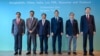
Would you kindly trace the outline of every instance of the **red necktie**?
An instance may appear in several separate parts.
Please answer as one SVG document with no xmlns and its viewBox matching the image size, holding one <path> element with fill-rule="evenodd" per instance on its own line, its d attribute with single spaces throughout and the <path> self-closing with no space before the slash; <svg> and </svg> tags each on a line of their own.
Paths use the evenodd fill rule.
<svg viewBox="0 0 100 56">
<path fill-rule="evenodd" d="M 17 19 L 17 24 L 21 23 L 20 22 L 20 19 Z"/>
<path fill-rule="evenodd" d="M 88 15 L 86 17 L 89 21 L 89 15 Z"/>
</svg>

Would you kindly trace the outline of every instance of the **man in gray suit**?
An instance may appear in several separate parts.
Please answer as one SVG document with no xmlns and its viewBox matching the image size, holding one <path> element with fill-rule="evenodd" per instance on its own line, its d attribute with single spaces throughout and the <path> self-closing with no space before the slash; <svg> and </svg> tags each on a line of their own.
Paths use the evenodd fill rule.
<svg viewBox="0 0 100 56">
<path fill-rule="evenodd" d="M 21 55 L 22 49 L 22 36 L 25 32 L 25 23 L 23 19 L 21 17 L 20 19 L 21 13 L 20 12 L 16 12 L 16 17 L 17 18 L 13 19 L 12 24 L 12 33 L 14 37 L 14 42 L 15 40 L 14 45 L 15 47 L 14 48 L 15 52 L 14 55 L 18 55 L 17 54 Z M 19 54 L 18 52 L 19 50 Z"/>
<path fill-rule="evenodd" d="M 37 44 L 36 41 L 36 37 L 37 31 L 36 31 L 38 20 L 38 19 L 34 17 L 34 11 L 32 9 L 30 12 L 30 19 L 29 17 L 26 21 L 27 33 L 27 51 L 29 51 L 25 54 L 27 55 L 31 54 L 31 40 L 33 44 L 33 54 L 36 54 L 36 48 Z"/>
</svg>

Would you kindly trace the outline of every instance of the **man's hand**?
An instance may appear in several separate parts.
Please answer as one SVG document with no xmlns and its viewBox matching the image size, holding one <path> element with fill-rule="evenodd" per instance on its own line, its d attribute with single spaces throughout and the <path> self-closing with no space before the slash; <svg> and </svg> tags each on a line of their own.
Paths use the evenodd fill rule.
<svg viewBox="0 0 100 56">
<path fill-rule="evenodd" d="M 61 34 L 62 35 L 63 35 L 62 31 Z"/>
<path fill-rule="evenodd" d="M 39 34 L 35 34 L 37 35 L 38 38 L 39 36 Z"/>
<path fill-rule="evenodd" d="M 51 35 L 47 34 L 47 38 L 48 37 Z"/>
<path fill-rule="evenodd" d="M 52 32 L 51 35 L 52 36 L 55 34 Z"/>
<path fill-rule="evenodd" d="M 24 35 L 24 33 L 21 34 Z"/>
<path fill-rule="evenodd" d="M 67 33 L 66 37 L 69 37 Z"/>
<path fill-rule="evenodd" d="M 80 34 L 76 34 L 76 37 L 80 36 L 78 35 Z"/>
<path fill-rule="evenodd" d="M 96 34 L 96 32 L 93 32 L 93 34 Z"/>
<path fill-rule="evenodd" d="M 83 35 L 83 32 L 79 33 L 82 35 Z"/>
<path fill-rule="evenodd" d="M 32 33 L 31 29 L 29 32 Z"/>
</svg>

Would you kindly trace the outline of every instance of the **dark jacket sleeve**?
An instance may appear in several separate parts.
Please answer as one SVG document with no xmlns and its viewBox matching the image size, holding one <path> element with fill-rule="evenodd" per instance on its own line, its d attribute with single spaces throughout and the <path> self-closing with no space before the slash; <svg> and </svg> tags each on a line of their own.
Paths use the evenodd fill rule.
<svg viewBox="0 0 100 56">
<path fill-rule="evenodd" d="M 23 19 L 23 33 L 25 33 L 25 21 Z"/>
<path fill-rule="evenodd" d="M 48 33 L 50 36 L 50 22 L 48 20 Z"/>
<path fill-rule="evenodd" d="M 41 21 L 38 21 L 37 25 L 37 29 L 36 30 L 38 35 L 39 33 L 39 22 Z"/>
<path fill-rule="evenodd" d="M 79 34 L 79 32 L 78 23 L 76 19 L 76 24 L 77 34 Z"/>
<path fill-rule="evenodd" d="M 66 27 L 65 25 L 66 34 L 68 34 L 67 27 L 68 29 L 68 21 L 66 21 Z"/>
<path fill-rule="evenodd" d="M 63 34 L 63 19 L 61 17 L 61 31 Z"/>
<path fill-rule="evenodd" d="M 53 31 L 53 18 L 51 18 L 51 34 Z"/>
<path fill-rule="evenodd" d="M 32 32 L 34 32 L 36 30 L 38 22 L 38 21 L 37 17 L 36 20 L 34 28 L 33 27 Z"/>
<path fill-rule="evenodd" d="M 83 19 L 82 21 L 83 17 L 84 16 L 81 16 L 80 25 L 80 32 L 83 32 Z"/>
<path fill-rule="evenodd" d="M 94 17 L 93 15 L 93 21 L 92 19 L 93 23 L 93 31 L 96 32 L 96 29 Z"/>
</svg>

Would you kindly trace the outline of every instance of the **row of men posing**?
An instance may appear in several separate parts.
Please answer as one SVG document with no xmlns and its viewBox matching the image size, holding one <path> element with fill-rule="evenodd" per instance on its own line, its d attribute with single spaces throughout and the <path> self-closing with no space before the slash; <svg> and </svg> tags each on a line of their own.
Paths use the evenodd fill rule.
<svg viewBox="0 0 100 56">
<path fill-rule="evenodd" d="M 53 54 L 56 54 L 56 40 L 58 37 L 58 54 L 62 54 L 61 50 L 62 44 L 63 27 L 63 21 L 62 17 L 59 17 L 59 11 L 57 10 L 54 11 L 54 15 L 55 15 L 51 20 L 51 26 L 50 28 L 50 23 L 46 18 L 47 14 L 46 16 L 46 13 L 42 13 L 41 18 L 42 16 L 42 19 L 38 21 L 38 19 L 34 17 L 34 12 L 32 9 L 30 12 L 30 19 L 29 17 L 26 21 L 27 33 L 27 51 L 26 55 L 32 54 L 31 53 L 31 41 L 33 44 L 33 54 L 36 54 L 36 49 L 37 45 L 36 36 L 37 34 L 40 38 L 40 54 L 44 54 L 42 53 L 48 54 L 48 38 L 50 35 L 50 29 L 51 27 L 52 42 Z M 89 34 L 89 46 L 90 44 L 89 48 L 90 46 L 89 53 L 90 55 L 94 55 L 93 52 L 93 36 L 96 31 L 95 28 L 94 16 L 92 15 L 90 15 L 90 11 L 91 9 L 90 7 L 86 7 L 85 9 L 86 15 L 81 16 L 81 20 L 80 27 L 81 34 L 83 34 L 83 49 L 84 55 L 87 55 L 87 49 L 86 51 L 87 41 L 87 37 Z M 21 55 L 22 53 L 22 36 L 25 32 L 25 23 L 23 19 L 20 18 L 21 14 L 20 12 L 16 12 L 16 19 L 13 20 L 12 25 L 12 33 L 14 37 L 15 41 L 14 39 L 14 48 L 15 46 L 14 51 L 15 51 L 14 55 L 18 55 L 17 54 Z M 75 54 L 78 54 L 76 52 L 77 38 L 79 34 L 78 23 L 76 19 L 74 19 L 74 13 L 72 12 L 69 13 L 69 18 L 66 22 L 66 27 L 65 29 L 66 33 L 66 37 L 68 37 L 68 53 L 70 56 L 71 50 L 71 42 L 73 38 L 73 54 L 77 55 Z"/>
</svg>

